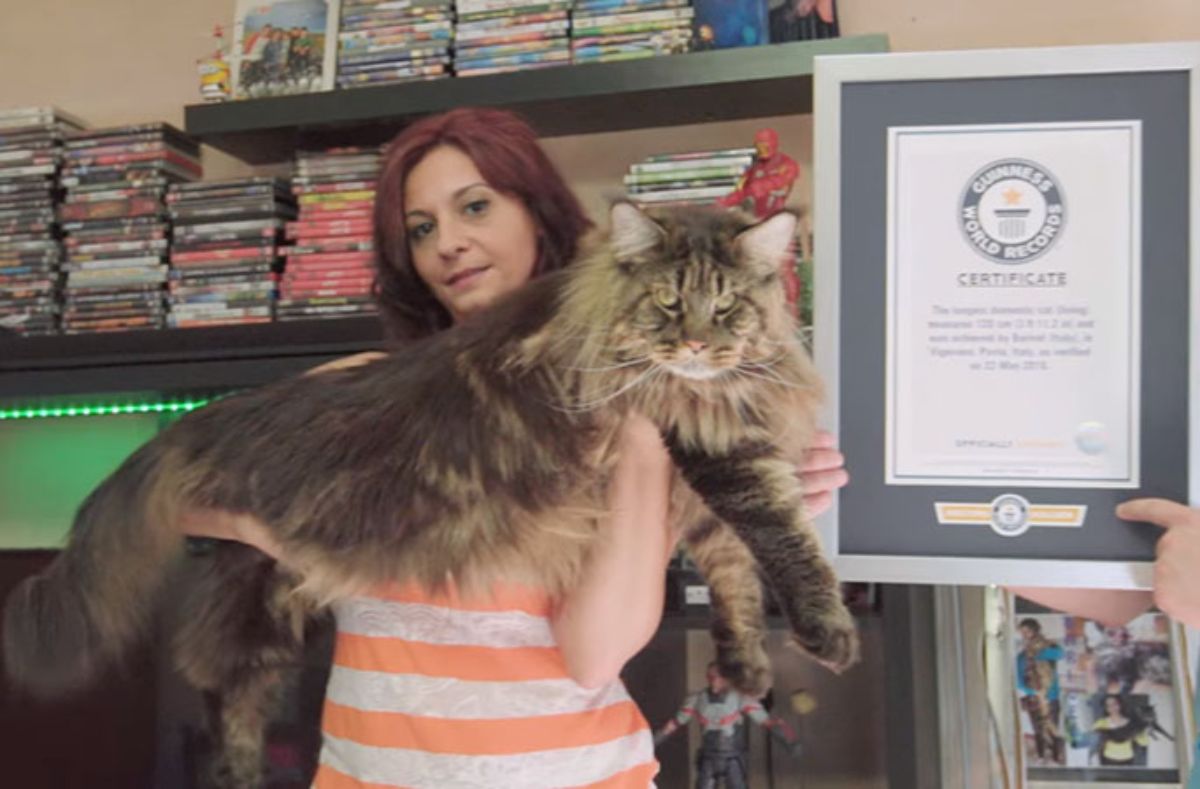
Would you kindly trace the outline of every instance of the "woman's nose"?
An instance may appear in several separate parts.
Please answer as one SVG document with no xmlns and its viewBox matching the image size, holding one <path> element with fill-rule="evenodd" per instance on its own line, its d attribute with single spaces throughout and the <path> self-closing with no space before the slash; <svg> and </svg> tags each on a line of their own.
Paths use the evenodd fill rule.
<svg viewBox="0 0 1200 789">
<path fill-rule="evenodd" d="M 452 220 L 439 222 L 437 235 L 438 253 L 444 258 L 451 259 L 455 257 L 466 249 L 468 245 L 468 240 L 460 225 Z"/>
</svg>

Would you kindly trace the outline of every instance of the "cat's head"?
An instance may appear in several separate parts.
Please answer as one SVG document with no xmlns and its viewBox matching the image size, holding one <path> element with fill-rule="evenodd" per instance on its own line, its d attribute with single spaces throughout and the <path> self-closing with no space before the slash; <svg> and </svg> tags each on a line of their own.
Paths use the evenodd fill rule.
<svg viewBox="0 0 1200 789">
<path fill-rule="evenodd" d="M 717 379 L 736 370 L 769 363 L 794 329 L 787 311 L 780 274 L 795 233 L 796 215 L 786 211 L 757 223 L 738 212 L 706 208 L 681 208 L 646 211 L 626 201 L 612 205 L 610 241 L 612 257 L 623 283 L 611 340 L 621 360 L 641 360 L 677 376 L 695 380 Z"/>
</svg>

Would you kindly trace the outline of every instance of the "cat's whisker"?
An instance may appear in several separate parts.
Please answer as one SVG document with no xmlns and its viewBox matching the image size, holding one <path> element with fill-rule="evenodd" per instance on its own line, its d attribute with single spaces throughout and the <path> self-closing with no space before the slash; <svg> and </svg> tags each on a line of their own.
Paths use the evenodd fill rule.
<svg viewBox="0 0 1200 789">
<path fill-rule="evenodd" d="M 796 381 L 792 381 L 779 373 L 777 365 L 778 361 L 768 364 L 760 364 L 743 362 L 737 366 L 737 369 L 752 372 L 761 375 L 770 377 L 780 381 L 792 383 L 799 386 L 802 382 Z"/>
<path fill-rule="evenodd" d="M 574 366 L 566 367 L 566 369 L 576 372 L 604 372 L 631 367 L 648 362 L 649 358 L 645 356 L 611 365 L 596 367 L 582 367 Z"/>
<path fill-rule="evenodd" d="M 735 374 L 763 381 L 770 382 L 789 388 L 801 389 L 807 388 L 807 384 L 789 381 L 767 370 L 756 371 L 752 369 L 748 369 L 746 365 L 742 365 L 732 370 Z"/>
<path fill-rule="evenodd" d="M 758 373 L 764 375 L 778 375 L 777 368 L 773 365 L 757 365 L 741 364 L 737 368 Z"/>
<path fill-rule="evenodd" d="M 588 404 L 589 409 L 597 407 L 606 403 L 627 392 L 635 387 L 655 378 L 663 373 L 662 369 L 656 365 L 648 368 L 631 381 L 618 389 L 610 395 Z"/>
<path fill-rule="evenodd" d="M 568 407 L 554 406 L 560 410 L 576 413 L 594 410 L 618 397 L 646 380 L 659 371 L 659 367 L 650 367 L 612 393 L 601 397 L 589 402 L 575 404 Z"/>
<path fill-rule="evenodd" d="M 760 361 L 743 361 L 741 364 L 745 366 L 760 368 L 766 368 L 771 367 L 786 359 L 790 355 L 786 349 L 777 354 L 768 357 Z"/>
<path fill-rule="evenodd" d="M 737 380 L 744 382 L 748 380 L 765 381 L 776 383 L 774 380 L 741 368 L 730 371 Z"/>
</svg>

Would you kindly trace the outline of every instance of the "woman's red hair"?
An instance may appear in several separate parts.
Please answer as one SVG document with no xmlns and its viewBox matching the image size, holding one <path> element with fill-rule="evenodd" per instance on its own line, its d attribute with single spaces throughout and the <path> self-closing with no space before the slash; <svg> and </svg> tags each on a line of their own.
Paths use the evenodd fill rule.
<svg viewBox="0 0 1200 789">
<path fill-rule="evenodd" d="M 407 175 L 432 150 L 445 144 L 455 147 L 470 157 L 487 183 L 498 191 L 519 198 L 529 210 L 540 235 L 534 276 L 565 266 L 575 257 L 581 237 L 591 226 L 579 202 L 542 149 L 532 128 L 516 114 L 497 109 L 461 108 L 419 120 L 399 133 L 388 147 L 384 157 L 376 193 L 374 228 L 376 275 L 373 291 L 388 335 L 396 339 L 408 339 L 426 336 L 451 326 L 452 318 L 416 273 L 408 246 L 403 198 Z"/>
</svg>

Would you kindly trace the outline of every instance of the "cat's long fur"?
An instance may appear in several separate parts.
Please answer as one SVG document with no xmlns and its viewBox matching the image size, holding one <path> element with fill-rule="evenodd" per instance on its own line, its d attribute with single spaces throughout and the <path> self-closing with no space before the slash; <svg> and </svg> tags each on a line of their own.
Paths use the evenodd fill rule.
<svg viewBox="0 0 1200 789">
<path fill-rule="evenodd" d="M 281 664 L 300 644 L 304 616 L 322 603 L 387 582 L 415 581 L 436 589 L 451 580 L 468 590 L 484 590 L 499 577 L 540 585 L 556 596 L 572 587 L 597 531 L 622 418 L 636 410 L 658 425 L 685 484 L 676 485 L 675 516 L 685 520 L 687 545 L 712 584 L 719 662 L 736 685 L 755 693 L 769 686 L 757 570 L 772 584 L 801 646 L 835 669 L 852 663 L 858 651 L 854 627 L 803 514 L 794 464 L 810 438 L 821 389 L 785 305 L 777 266 L 795 227 L 789 214 L 755 225 L 735 213 L 692 209 L 663 212 L 652 219 L 624 203 L 614 206 L 610 242 L 561 272 L 543 276 L 485 314 L 363 367 L 295 378 L 225 399 L 181 419 L 131 456 L 81 505 L 66 549 L 45 573 L 18 586 L 6 604 L 4 631 L 5 668 L 17 683 L 44 693 L 61 692 L 90 681 L 143 633 L 155 599 L 182 544 L 177 519 L 183 508 L 222 508 L 255 516 L 271 528 L 298 576 L 290 579 L 250 548 L 230 545 L 226 562 L 218 561 L 181 639 L 180 662 L 194 684 L 234 695 L 231 707 L 253 705 L 264 692 L 253 675 Z M 721 373 L 712 377 L 689 358 L 688 341 Z M 282 595 L 299 581 L 302 594 Z M 229 785 L 254 785 L 246 775 Z"/>
</svg>

